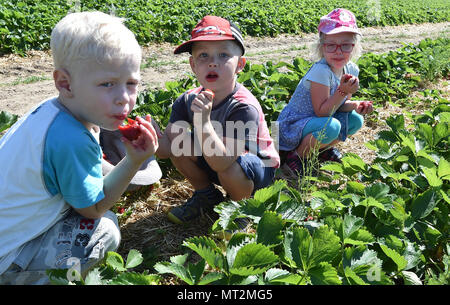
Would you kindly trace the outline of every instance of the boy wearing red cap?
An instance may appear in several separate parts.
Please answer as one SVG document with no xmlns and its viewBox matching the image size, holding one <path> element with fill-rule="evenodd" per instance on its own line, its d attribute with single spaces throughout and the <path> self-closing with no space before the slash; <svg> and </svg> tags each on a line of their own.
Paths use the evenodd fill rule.
<svg viewBox="0 0 450 305">
<path fill-rule="evenodd" d="M 239 29 L 232 23 L 225 19 L 214 16 L 205 16 L 191 32 L 191 39 L 177 47 L 174 53 L 190 52 L 191 56 L 189 62 L 201 86 L 183 93 L 174 103 L 169 123 L 156 155 L 161 158 L 171 158 L 173 164 L 187 179 L 195 190 L 193 196 L 183 205 L 172 209 L 168 214 L 169 220 L 176 223 L 183 223 L 194 219 L 206 212 L 211 211 L 215 205 L 225 200 L 222 194 L 214 185 L 221 185 L 232 200 L 240 200 L 251 196 L 255 190 L 268 186 L 272 182 L 275 170 L 279 165 L 279 157 L 259 103 L 250 91 L 236 81 L 238 73 L 242 71 L 246 63 L 244 42 Z"/>
</svg>

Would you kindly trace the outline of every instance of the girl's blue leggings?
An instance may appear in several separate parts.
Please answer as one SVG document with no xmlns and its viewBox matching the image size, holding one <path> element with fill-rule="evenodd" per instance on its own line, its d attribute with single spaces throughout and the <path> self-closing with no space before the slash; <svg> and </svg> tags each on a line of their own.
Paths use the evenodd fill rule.
<svg viewBox="0 0 450 305">
<path fill-rule="evenodd" d="M 302 134 L 302 139 L 307 135 L 312 133 L 314 137 L 318 141 L 323 144 L 328 144 L 337 139 L 340 133 L 341 127 L 341 123 L 336 119 L 332 117 L 317 117 L 312 119 L 307 123 L 303 129 Z M 363 116 L 357 113 L 353 109 L 353 111 L 349 113 L 348 120 L 348 130 L 347 134 L 352 135 L 356 133 L 362 126 L 364 121 Z"/>
</svg>

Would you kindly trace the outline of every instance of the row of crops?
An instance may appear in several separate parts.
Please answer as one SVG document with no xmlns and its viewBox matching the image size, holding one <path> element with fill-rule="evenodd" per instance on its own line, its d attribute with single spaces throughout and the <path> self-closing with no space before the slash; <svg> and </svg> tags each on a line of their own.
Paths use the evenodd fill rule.
<svg viewBox="0 0 450 305">
<path fill-rule="evenodd" d="M 396 1 L 380 0 L 357 1 L 351 0 L 249 0 L 244 3 L 240 0 L 221 1 L 217 0 L 107 0 L 44 0 L 40 1 L 28 0 L 0 0 L 0 53 L 23 53 L 32 49 L 48 49 L 51 28 L 68 12 L 91 10 L 98 10 L 125 18 L 127 26 L 135 33 L 139 42 L 143 45 L 152 42 L 170 42 L 177 43 L 186 39 L 197 22 L 205 15 L 216 15 L 228 18 L 238 24 L 244 34 L 252 36 L 274 36 L 281 33 L 290 33 L 295 34 L 315 31 L 320 17 L 337 7 L 347 8 L 354 12 L 361 27 L 409 24 L 428 22 L 441 22 L 450 20 L 450 2 L 445 0 L 400 0 Z"/>
</svg>

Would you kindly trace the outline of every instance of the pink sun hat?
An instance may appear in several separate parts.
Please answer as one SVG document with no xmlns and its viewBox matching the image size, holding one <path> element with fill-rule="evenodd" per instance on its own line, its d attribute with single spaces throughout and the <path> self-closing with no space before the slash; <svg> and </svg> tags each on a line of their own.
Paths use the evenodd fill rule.
<svg viewBox="0 0 450 305">
<path fill-rule="evenodd" d="M 349 32 L 359 34 L 361 34 L 356 23 L 356 19 L 354 14 L 346 9 L 339 8 L 335 9 L 327 15 L 320 18 L 320 21 L 318 27 L 318 31 L 329 35 L 336 34 L 344 32 Z"/>
</svg>

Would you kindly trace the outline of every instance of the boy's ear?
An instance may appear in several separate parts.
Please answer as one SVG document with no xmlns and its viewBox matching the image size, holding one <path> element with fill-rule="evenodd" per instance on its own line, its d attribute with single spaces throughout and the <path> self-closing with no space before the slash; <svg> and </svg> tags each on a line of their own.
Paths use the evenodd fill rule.
<svg viewBox="0 0 450 305">
<path fill-rule="evenodd" d="M 71 98 L 73 97 L 73 93 L 71 89 L 71 81 L 70 74 L 64 69 L 56 69 L 58 70 L 54 70 L 53 75 L 55 86 L 59 92 L 62 96 L 67 98 Z"/>
<path fill-rule="evenodd" d="M 246 58 L 242 56 L 240 58 L 239 56 L 238 64 L 236 70 L 236 74 L 242 72 L 246 64 Z"/>
</svg>

